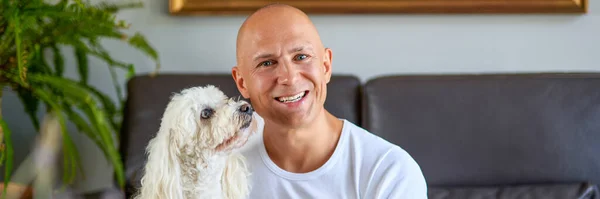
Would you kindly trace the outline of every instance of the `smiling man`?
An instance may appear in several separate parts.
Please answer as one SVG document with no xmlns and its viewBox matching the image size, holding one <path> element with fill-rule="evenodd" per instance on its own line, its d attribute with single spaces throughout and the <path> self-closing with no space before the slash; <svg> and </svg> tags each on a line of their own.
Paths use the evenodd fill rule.
<svg viewBox="0 0 600 199">
<path fill-rule="evenodd" d="M 419 199 L 427 198 L 426 182 L 418 165 L 409 154 L 399 147 L 371 133 L 344 119 L 334 116 L 324 108 L 328 84 L 332 74 L 332 50 L 324 47 L 317 31 L 307 15 L 294 7 L 281 4 L 272 4 L 257 11 L 247 18 L 238 32 L 237 47 L 237 64 L 232 70 L 232 75 L 241 94 L 250 99 L 255 110 L 264 120 L 263 130 L 256 144 L 248 144 L 245 154 L 252 172 L 252 190 L 250 198 L 366 198 L 372 199 L 395 198 Z"/>
</svg>

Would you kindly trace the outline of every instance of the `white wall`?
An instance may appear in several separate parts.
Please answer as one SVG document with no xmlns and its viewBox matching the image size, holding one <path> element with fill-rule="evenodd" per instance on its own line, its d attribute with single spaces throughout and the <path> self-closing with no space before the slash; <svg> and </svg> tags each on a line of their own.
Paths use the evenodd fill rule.
<svg viewBox="0 0 600 199">
<path fill-rule="evenodd" d="M 580 16 L 566 15 L 414 15 L 344 15 L 312 16 L 326 46 L 333 49 L 334 73 L 354 74 L 364 80 L 376 76 L 391 73 L 399 74 L 430 73 L 469 73 L 524 72 L 600 71 L 600 5 L 591 3 L 589 14 Z M 174 17 L 167 14 L 168 0 L 147 2 L 146 8 L 122 12 L 119 17 L 132 23 L 132 31 L 142 31 L 161 54 L 162 73 L 186 73 L 219 72 L 228 73 L 235 62 L 235 42 L 237 30 L 245 17 Z M 81 149 L 88 180 L 76 184 L 76 189 L 87 191 L 107 187 L 112 178 L 102 154 L 86 139 L 79 137 L 77 141 Z M 32 142 L 33 129 L 20 103 L 10 92 L 3 105 L 3 109 L 18 145 L 15 153 L 18 162 L 24 156 Z M 131 48 L 111 40 L 106 46 L 116 58 L 136 64 L 140 73 L 147 73 L 153 69 L 153 62 Z M 105 64 L 93 60 L 96 64 L 92 70 L 91 82 L 116 98 Z M 69 75 L 75 75 L 76 71 L 69 71 Z"/>
</svg>

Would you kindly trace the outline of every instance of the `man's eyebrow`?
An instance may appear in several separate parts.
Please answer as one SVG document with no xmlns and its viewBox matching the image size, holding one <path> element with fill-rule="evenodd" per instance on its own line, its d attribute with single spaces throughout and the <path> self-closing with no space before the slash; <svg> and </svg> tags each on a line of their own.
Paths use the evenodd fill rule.
<svg viewBox="0 0 600 199">
<path fill-rule="evenodd" d="M 301 46 L 295 47 L 289 50 L 288 52 L 290 53 L 304 51 L 302 50 L 307 50 L 311 51 L 312 49 L 312 47 L 308 46 L 303 46 L 305 45 Z"/>
<path fill-rule="evenodd" d="M 255 56 L 253 60 L 256 61 L 260 59 L 268 58 L 273 56 L 273 54 L 267 53 L 262 53 L 264 54 L 259 54 Z"/>
</svg>

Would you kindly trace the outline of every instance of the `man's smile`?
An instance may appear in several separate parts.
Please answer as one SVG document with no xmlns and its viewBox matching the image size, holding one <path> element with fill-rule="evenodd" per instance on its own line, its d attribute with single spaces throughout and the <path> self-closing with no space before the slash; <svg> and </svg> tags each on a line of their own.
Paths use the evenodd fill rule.
<svg viewBox="0 0 600 199">
<path fill-rule="evenodd" d="M 297 94 L 285 96 L 275 97 L 274 99 L 280 102 L 285 103 L 290 103 L 297 102 L 301 100 L 307 95 L 309 91 L 304 91 L 297 93 Z"/>
</svg>

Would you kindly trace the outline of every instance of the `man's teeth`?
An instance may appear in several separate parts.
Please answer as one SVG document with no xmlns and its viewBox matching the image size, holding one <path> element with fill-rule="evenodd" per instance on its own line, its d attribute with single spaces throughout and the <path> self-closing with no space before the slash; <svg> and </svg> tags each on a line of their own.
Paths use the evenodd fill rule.
<svg viewBox="0 0 600 199">
<path fill-rule="evenodd" d="M 293 96 L 287 97 L 281 97 L 277 98 L 278 101 L 286 103 L 295 102 L 301 99 L 305 94 L 305 92 L 302 92 L 298 94 Z"/>
</svg>

